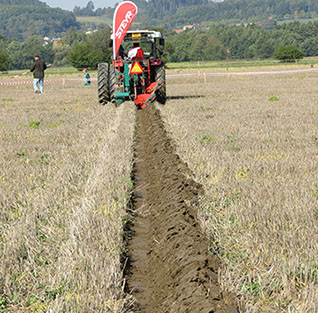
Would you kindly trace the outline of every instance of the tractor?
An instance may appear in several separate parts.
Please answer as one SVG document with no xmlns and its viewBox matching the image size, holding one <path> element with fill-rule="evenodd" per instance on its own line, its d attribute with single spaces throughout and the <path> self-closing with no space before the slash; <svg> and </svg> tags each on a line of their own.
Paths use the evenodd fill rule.
<svg viewBox="0 0 318 313">
<path fill-rule="evenodd" d="M 116 55 L 113 59 L 111 64 L 101 62 L 98 66 L 98 92 L 99 102 L 104 105 L 109 102 L 113 103 L 117 106 L 126 100 L 133 100 L 137 108 L 141 109 L 145 107 L 156 99 L 160 104 L 165 104 L 166 97 L 165 67 L 162 58 L 164 43 L 164 39 L 160 32 L 144 30 L 139 31 L 128 31 L 125 36 L 120 46 Z M 138 46 L 142 53 L 131 58 L 129 51 L 134 46 Z M 113 46 L 114 34 L 111 34 L 110 46 Z"/>
</svg>

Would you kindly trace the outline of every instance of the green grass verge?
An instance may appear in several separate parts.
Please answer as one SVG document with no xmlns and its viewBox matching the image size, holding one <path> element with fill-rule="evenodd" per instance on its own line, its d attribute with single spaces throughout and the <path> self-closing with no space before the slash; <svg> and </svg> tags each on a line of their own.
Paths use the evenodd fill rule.
<svg viewBox="0 0 318 313">
<path fill-rule="evenodd" d="M 311 64 L 318 64 L 318 59 L 310 58 L 306 58 L 295 63 L 287 63 L 272 59 L 262 60 L 230 60 L 226 61 L 222 60 L 223 61 L 200 61 L 200 68 L 213 68 L 248 67 L 271 66 L 289 65 L 298 64 L 302 65 Z M 198 68 L 198 61 L 192 61 L 190 62 L 167 63 L 167 67 L 170 69 L 185 69 Z"/>
</svg>

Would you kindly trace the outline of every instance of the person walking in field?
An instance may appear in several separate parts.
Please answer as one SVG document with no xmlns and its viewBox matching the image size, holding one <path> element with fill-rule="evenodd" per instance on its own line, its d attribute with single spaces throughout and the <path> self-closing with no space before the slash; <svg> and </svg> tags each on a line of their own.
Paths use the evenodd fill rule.
<svg viewBox="0 0 318 313">
<path fill-rule="evenodd" d="M 84 74 L 84 86 L 89 86 L 91 83 L 90 76 L 88 72 L 87 73 L 87 69 L 85 69 L 83 70 Z"/>
<path fill-rule="evenodd" d="M 41 94 L 43 93 L 44 83 L 44 72 L 47 68 L 47 67 L 44 61 L 40 59 L 38 55 L 35 55 L 34 58 L 34 62 L 29 70 L 34 73 L 33 74 L 34 79 L 33 82 L 34 90 L 36 94 Z"/>
</svg>

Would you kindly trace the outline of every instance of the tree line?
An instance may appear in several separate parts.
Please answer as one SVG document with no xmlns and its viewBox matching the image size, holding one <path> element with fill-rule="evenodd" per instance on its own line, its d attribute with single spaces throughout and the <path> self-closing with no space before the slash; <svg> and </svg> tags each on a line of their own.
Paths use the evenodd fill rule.
<svg viewBox="0 0 318 313">
<path fill-rule="evenodd" d="M 115 10 L 109 7 L 107 9 L 106 7 L 102 8 L 99 8 L 95 9 L 95 5 L 94 5 L 93 1 L 89 1 L 86 6 L 86 7 L 75 6 L 73 10 L 74 15 L 77 16 L 99 16 L 111 14 L 111 17 L 114 11 Z"/>
<path fill-rule="evenodd" d="M 185 31 L 180 33 L 168 32 L 161 29 L 166 38 L 166 42 L 164 58 L 165 62 L 178 62 L 203 60 L 246 59 L 258 58 L 263 59 L 274 57 L 278 59 L 298 59 L 304 56 L 318 56 L 318 22 L 303 24 L 298 21 L 279 25 L 272 29 L 266 30 L 254 24 L 235 26 L 219 26 L 215 25 L 206 30 L 194 29 Z M 23 43 L 16 40 L 0 37 L 0 70 L 28 68 L 33 59 L 34 54 L 39 54 L 49 63 L 59 66 L 70 64 L 77 68 L 96 68 L 99 62 L 110 62 L 112 53 L 108 45 L 111 32 L 110 26 L 90 34 L 80 33 L 74 28 L 70 28 L 62 39 L 56 44 L 46 43 L 37 36 L 31 36 Z"/>
<path fill-rule="evenodd" d="M 33 35 L 55 37 L 60 35 L 72 26 L 77 28 L 78 26 L 75 15 L 71 12 L 56 8 L 51 8 L 44 3 L 37 0 L 24 0 L 22 5 L 20 0 L 1 0 L 0 5 L 0 18 L 1 22 L 0 29 L 0 34 L 9 38 L 15 38 L 21 41 L 23 41 Z"/>
<path fill-rule="evenodd" d="M 222 22 L 226 24 L 245 22 L 257 22 L 268 19 L 270 17 L 280 20 L 289 19 L 311 18 L 318 17 L 318 0 L 225 0 L 221 2 L 194 0 L 151 0 L 147 1 L 143 0 L 131 0 L 137 4 L 140 9 L 140 13 L 138 17 L 139 21 L 147 25 L 160 25 L 166 28 L 174 28 L 181 25 L 216 22 Z"/>
<path fill-rule="evenodd" d="M 235 26 L 212 26 L 207 30 L 188 30 L 181 33 L 170 34 L 167 39 L 168 60 L 172 62 L 178 62 L 196 60 L 222 60 L 227 58 L 240 59 L 250 59 L 255 58 L 264 59 L 273 57 L 275 50 L 283 46 L 292 46 L 302 51 L 305 56 L 318 56 L 318 22 L 304 24 L 297 21 L 293 22 L 277 25 L 272 29 L 264 29 L 254 24 Z"/>
<path fill-rule="evenodd" d="M 35 35 L 28 38 L 25 42 L 21 42 L 15 39 L 10 39 L 0 36 L 0 71 L 4 71 L 12 69 L 24 69 L 29 68 L 33 61 L 35 54 L 38 54 L 48 64 L 50 63 L 56 66 L 72 65 L 77 68 L 87 67 L 88 68 L 96 68 L 99 62 L 110 62 L 112 52 L 108 46 L 111 30 L 109 27 L 104 28 L 91 34 L 81 33 L 71 27 L 65 34 L 63 38 L 54 45 L 52 42 L 46 42 L 41 38 Z"/>
</svg>

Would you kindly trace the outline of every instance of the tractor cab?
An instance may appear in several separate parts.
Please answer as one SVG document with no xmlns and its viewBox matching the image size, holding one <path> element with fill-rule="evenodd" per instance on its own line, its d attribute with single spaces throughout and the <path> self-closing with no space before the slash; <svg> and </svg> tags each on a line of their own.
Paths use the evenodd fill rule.
<svg viewBox="0 0 318 313">
<path fill-rule="evenodd" d="M 133 49 L 137 44 L 141 50 L 142 49 L 145 59 L 161 59 L 163 53 L 164 41 L 160 32 L 154 31 L 140 30 L 142 31 L 128 31 L 117 54 L 117 58 L 120 57 L 124 59 L 128 58 L 128 54 L 129 50 Z"/>
<path fill-rule="evenodd" d="M 116 55 L 111 64 L 103 63 L 98 65 L 99 102 L 105 104 L 108 102 L 112 102 L 118 105 L 124 101 L 129 99 L 133 100 L 138 108 L 143 108 L 148 104 L 156 100 L 160 103 L 164 104 L 166 100 L 165 73 L 165 68 L 161 58 L 163 53 L 164 41 L 160 32 L 144 30 L 139 31 L 128 31 L 123 39 Z M 113 46 L 114 35 L 112 34 L 109 46 Z"/>
</svg>

